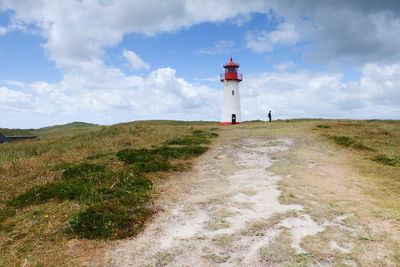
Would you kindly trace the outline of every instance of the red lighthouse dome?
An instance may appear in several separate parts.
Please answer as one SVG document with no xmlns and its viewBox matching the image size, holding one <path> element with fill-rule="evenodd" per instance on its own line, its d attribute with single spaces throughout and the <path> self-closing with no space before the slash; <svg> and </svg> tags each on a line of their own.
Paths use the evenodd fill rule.
<svg viewBox="0 0 400 267">
<path fill-rule="evenodd" d="M 239 82 L 243 81 L 242 80 L 242 74 L 237 72 L 237 70 L 240 66 L 240 65 L 233 62 L 232 57 L 230 58 L 230 62 L 223 66 L 225 69 L 225 73 L 220 75 L 220 79 L 222 82 L 226 80 L 235 80 Z"/>
</svg>

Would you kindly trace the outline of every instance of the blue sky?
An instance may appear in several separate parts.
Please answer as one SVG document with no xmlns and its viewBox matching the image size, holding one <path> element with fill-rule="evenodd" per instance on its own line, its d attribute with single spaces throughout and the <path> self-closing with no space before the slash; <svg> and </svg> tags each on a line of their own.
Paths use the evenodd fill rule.
<svg viewBox="0 0 400 267">
<path fill-rule="evenodd" d="M 240 70 L 245 76 L 240 86 L 243 120 L 266 119 L 267 110 L 272 109 L 274 118 L 295 118 L 304 117 L 370 119 L 399 119 L 400 83 L 400 49 L 400 7 L 396 1 L 386 1 L 380 5 L 373 1 L 269 1 L 264 0 L 234 1 L 190 0 L 150 1 L 137 1 L 119 0 L 107 2 L 96 0 L 67 0 L 62 2 L 48 1 L 0 0 L 0 113 L 0 127 L 17 128 L 34 128 L 77 121 L 106 124 L 145 119 L 216 120 L 220 118 L 223 85 L 217 77 L 223 70 L 220 65 L 228 62 L 230 56 L 241 65 Z"/>
</svg>

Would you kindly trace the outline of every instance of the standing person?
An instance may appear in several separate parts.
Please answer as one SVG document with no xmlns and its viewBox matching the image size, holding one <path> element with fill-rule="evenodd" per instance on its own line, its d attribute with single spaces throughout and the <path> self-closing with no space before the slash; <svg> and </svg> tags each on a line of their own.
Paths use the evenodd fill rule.
<svg viewBox="0 0 400 267">
<path fill-rule="evenodd" d="M 272 120 L 271 110 L 269 110 L 268 115 L 269 122 L 273 121 Z"/>
</svg>

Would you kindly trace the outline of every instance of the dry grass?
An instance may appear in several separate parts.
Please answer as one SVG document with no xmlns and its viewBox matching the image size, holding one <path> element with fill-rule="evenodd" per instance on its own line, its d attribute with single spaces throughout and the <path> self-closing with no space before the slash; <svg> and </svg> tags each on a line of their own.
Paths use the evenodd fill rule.
<svg viewBox="0 0 400 267">
<path fill-rule="evenodd" d="M 62 179 L 62 168 L 67 163 L 71 164 L 87 162 L 105 165 L 108 170 L 115 172 L 125 169 L 127 165 L 118 160 L 115 155 L 119 150 L 147 148 L 164 143 L 168 140 L 174 139 L 190 135 L 193 130 L 214 128 L 217 123 L 157 121 L 136 122 L 105 127 L 101 126 L 79 125 L 80 127 L 62 126 L 60 130 L 56 127 L 34 130 L 33 134 L 42 134 L 36 139 L 12 143 L 0 146 L 0 208 L 4 211 L 6 201 L 34 186 Z M 18 208 L 13 216 L 9 216 L 1 223 L 0 240 L 0 266 L 24 265 L 35 266 L 83 265 L 85 261 L 90 261 L 97 257 L 102 249 L 110 245 L 106 241 L 92 240 L 78 240 L 65 233 L 68 227 L 67 221 L 81 210 L 82 204 L 76 201 L 51 200 L 39 205 L 33 205 L 23 208 Z M 170 176 L 170 172 L 151 174 L 148 177 L 158 183 Z"/>
<path fill-rule="evenodd" d="M 279 182 L 279 188 L 282 192 L 280 202 L 288 204 L 301 204 L 304 211 L 320 224 L 333 221 L 333 226 L 327 227 L 325 231 L 303 239 L 301 246 L 310 253 L 306 255 L 295 255 L 289 252 L 285 257 L 279 258 L 274 251 L 264 250 L 265 259 L 272 258 L 272 262 L 289 263 L 294 265 L 311 264 L 315 263 L 341 265 L 356 264 L 368 266 L 395 266 L 400 264 L 400 243 L 393 237 L 399 235 L 400 217 L 400 167 L 398 163 L 400 152 L 400 121 L 381 121 L 377 120 L 367 121 L 335 120 L 292 120 L 288 121 L 276 121 L 271 123 L 259 122 L 244 124 L 241 128 L 229 129 L 221 133 L 222 137 L 226 134 L 244 136 L 292 137 L 294 141 L 289 151 L 273 154 L 274 164 L 268 168 L 268 171 L 287 177 Z M 350 253 L 337 248 L 337 247 L 350 248 Z M 334 246 L 329 240 L 337 240 Z M 265 227 L 265 222 L 258 227 Z M 353 229 L 351 232 L 344 229 Z"/>
</svg>

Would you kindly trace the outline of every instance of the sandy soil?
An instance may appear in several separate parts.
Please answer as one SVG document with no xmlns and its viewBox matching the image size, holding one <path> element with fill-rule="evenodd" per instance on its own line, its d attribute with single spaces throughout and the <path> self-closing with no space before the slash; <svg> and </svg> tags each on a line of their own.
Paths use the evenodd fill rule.
<svg viewBox="0 0 400 267">
<path fill-rule="evenodd" d="M 196 162 L 193 171 L 176 177 L 165 185 L 166 191 L 157 204 L 163 211 L 159 212 L 143 232 L 133 239 L 120 242 L 117 247 L 106 255 L 109 260 L 109 266 L 270 266 L 290 264 L 335 265 L 344 265 L 353 266 L 358 265 L 351 255 L 354 245 L 348 239 L 344 240 L 342 236 L 355 236 L 360 230 L 343 222 L 353 214 L 333 213 L 329 217 L 317 216 L 299 201 L 284 201 L 297 198 L 290 193 L 283 191 L 281 180 L 290 179 L 291 175 L 279 176 L 273 173 L 270 167 L 278 160 L 274 155 L 285 152 L 293 146 L 294 140 L 287 138 L 275 139 L 264 137 L 246 137 L 231 143 L 219 144 Z M 323 246 L 320 250 L 328 251 L 332 256 L 307 257 L 317 243 Z M 315 162 L 308 165 L 310 169 L 314 168 Z M 312 241 L 316 238 L 320 241 Z"/>
</svg>

